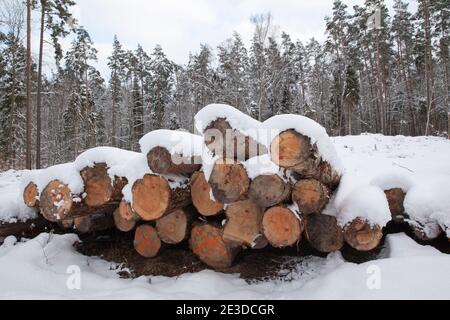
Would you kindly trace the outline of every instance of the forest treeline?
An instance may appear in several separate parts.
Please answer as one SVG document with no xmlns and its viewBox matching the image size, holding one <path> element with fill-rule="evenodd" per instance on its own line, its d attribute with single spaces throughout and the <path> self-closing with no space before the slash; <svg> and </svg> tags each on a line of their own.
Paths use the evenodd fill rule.
<svg viewBox="0 0 450 320">
<path fill-rule="evenodd" d="M 215 49 L 202 43 L 198 51 L 190 54 L 187 65 L 179 65 L 170 60 L 160 45 L 148 51 L 139 45 L 135 48 L 125 48 L 116 36 L 111 35 L 113 51 L 108 60 L 110 75 L 106 80 L 95 67 L 97 51 L 88 31 L 77 23 L 70 14 L 70 8 L 76 3 L 72 0 L 4 0 L 0 5 L 0 169 L 46 166 L 68 161 L 84 150 L 97 145 L 109 145 L 132 150 L 138 149 L 137 142 L 146 132 L 161 128 L 193 130 L 193 117 L 204 106 L 211 103 L 227 103 L 262 121 L 276 114 L 293 113 L 308 116 L 323 125 L 331 135 L 359 134 L 366 132 L 394 135 L 434 135 L 447 137 L 450 124 L 449 95 L 449 0 L 418 0 L 417 12 L 411 12 L 406 1 L 396 0 L 390 12 L 383 0 L 366 0 L 365 5 L 349 8 L 340 0 L 333 1 L 331 15 L 325 19 L 326 40 L 322 42 L 313 39 L 303 42 L 292 38 L 276 26 L 270 14 L 255 15 L 252 19 L 255 29 L 251 42 L 247 45 L 237 32 Z M 27 66 L 27 9 L 40 20 L 31 27 L 38 28 L 40 41 L 31 45 L 40 53 L 30 59 L 29 73 Z M 55 70 L 51 75 L 43 72 L 43 44 L 53 46 Z M 62 50 L 61 39 L 71 34 L 74 40 L 66 51 Z M 27 75 L 30 75 L 30 91 L 27 99 Z"/>
</svg>

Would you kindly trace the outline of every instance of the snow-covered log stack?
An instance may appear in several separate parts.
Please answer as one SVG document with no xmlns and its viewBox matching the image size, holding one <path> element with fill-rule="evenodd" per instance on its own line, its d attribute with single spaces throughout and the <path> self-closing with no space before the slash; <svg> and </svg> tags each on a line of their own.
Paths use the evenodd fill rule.
<svg viewBox="0 0 450 320">
<path fill-rule="evenodd" d="M 123 232 L 134 232 L 134 245 L 136 252 L 147 258 L 157 257 L 166 247 L 187 243 L 194 254 L 212 268 L 219 269 L 231 266 L 241 250 L 260 250 L 269 246 L 280 248 L 299 246 L 303 237 L 313 249 L 323 253 L 338 251 L 346 244 L 359 251 L 371 251 L 379 245 L 383 236 L 383 228 L 389 220 L 409 223 L 419 239 L 430 240 L 444 230 L 449 231 L 450 221 L 443 216 L 435 215 L 437 220 L 429 221 L 413 210 L 415 199 L 427 193 L 398 178 L 375 180 L 368 184 L 362 184 L 345 173 L 333 145 L 324 128 L 310 119 L 295 115 L 279 115 L 261 123 L 227 105 L 208 105 L 196 115 L 196 128 L 200 135 L 168 130 L 153 131 L 140 139 L 141 153 L 106 147 L 94 148 L 83 153 L 74 162 L 32 172 L 23 182 L 23 201 L 29 207 L 38 209 L 44 218 L 68 229 L 74 229 L 81 233 L 91 233 L 114 227 Z M 442 212 L 443 208 L 433 208 L 433 213 Z"/>
</svg>

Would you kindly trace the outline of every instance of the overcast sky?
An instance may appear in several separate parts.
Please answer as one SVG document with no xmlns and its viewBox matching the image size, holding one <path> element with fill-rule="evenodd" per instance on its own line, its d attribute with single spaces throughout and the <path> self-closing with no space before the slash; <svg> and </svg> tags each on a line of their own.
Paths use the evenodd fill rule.
<svg viewBox="0 0 450 320">
<path fill-rule="evenodd" d="M 274 18 L 274 22 L 280 29 L 290 34 L 293 40 L 299 39 L 305 41 L 313 37 L 323 41 L 325 28 L 324 17 L 331 14 L 333 0 L 176 0 L 77 0 L 77 5 L 74 10 L 74 14 L 81 25 L 88 30 L 99 52 L 98 56 L 99 60 L 97 65 L 103 76 L 108 77 L 107 58 L 112 50 L 112 41 L 115 33 L 127 49 L 134 49 L 139 42 L 149 53 L 157 43 L 162 46 L 168 57 L 177 63 L 183 64 L 187 62 L 189 52 L 197 52 L 199 47 L 200 43 L 207 43 L 214 48 L 219 44 L 232 35 L 233 31 L 240 33 L 246 42 L 250 40 L 253 30 L 253 26 L 250 21 L 250 17 L 255 14 L 271 12 Z M 344 0 L 350 9 L 355 4 L 363 4 L 365 0 Z M 388 6 L 392 6 L 393 0 L 387 0 Z M 414 9 L 416 5 L 414 0 L 410 7 Z M 69 39 L 64 42 L 69 43 Z"/>
</svg>

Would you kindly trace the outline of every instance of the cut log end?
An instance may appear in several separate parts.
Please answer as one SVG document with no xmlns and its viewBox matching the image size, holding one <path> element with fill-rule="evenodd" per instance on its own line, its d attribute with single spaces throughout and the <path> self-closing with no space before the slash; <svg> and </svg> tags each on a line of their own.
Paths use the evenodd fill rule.
<svg viewBox="0 0 450 320">
<path fill-rule="evenodd" d="M 32 182 L 30 182 L 25 188 L 23 194 L 23 196 L 24 202 L 27 207 L 34 208 L 39 206 L 39 193 L 38 188 L 36 184 Z"/>
<path fill-rule="evenodd" d="M 55 180 L 48 184 L 46 188 L 42 192 L 40 198 L 40 204 L 41 212 L 46 219 L 53 222 L 58 222 L 58 221 L 67 219 L 74 204 L 72 197 L 72 194 L 68 186 L 61 181 Z"/>
<path fill-rule="evenodd" d="M 392 218 L 393 221 L 397 223 L 403 223 L 405 218 L 404 200 L 406 195 L 403 191 L 403 190 L 399 188 L 395 188 L 395 189 L 386 190 L 385 192 Z"/>
<path fill-rule="evenodd" d="M 135 250 L 142 256 L 146 258 L 153 258 L 157 256 L 161 250 L 162 244 L 156 230 L 152 226 L 148 225 L 142 225 L 137 228 L 135 232 L 134 245 Z"/>
<path fill-rule="evenodd" d="M 241 164 L 229 159 L 224 159 L 216 161 L 209 182 L 212 189 L 212 192 L 216 200 L 222 203 L 229 204 L 240 200 L 248 191 L 250 182 L 246 170 Z"/>
<path fill-rule="evenodd" d="M 273 207 L 265 212 L 262 223 L 264 235 L 272 246 L 279 248 L 292 246 L 299 242 L 304 228 L 303 224 L 293 212 L 289 209 L 284 207 L 279 206 L 277 207 Z"/>
<path fill-rule="evenodd" d="M 320 252 L 324 253 L 328 253 L 338 251 L 343 247 L 344 243 L 344 237 L 342 229 L 338 224 L 336 218 L 332 216 L 320 214 L 315 214 L 313 215 L 307 216 L 306 220 L 305 233 L 306 238 L 308 242 L 312 247 Z"/>
<path fill-rule="evenodd" d="M 344 236 L 345 240 L 350 246 L 359 251 L 370 251 L 376 248 L 380 243 L 382 239 L 383 235 L 382 228 L 378 225 L 373 226 L 365 220 L 360 218 L 357 218 L 352 222 L 344 228 Z"/>
<path fill-rule="evenodd" d="M 311 154 L 312 150 L 310 140 L 309 138 L 298 133 L 294 130 L 289 130 L 282 133 L 276 137 L 273 141 L 271 145 L 271 155 L 272 161 L 281 167 L 286 168 L 290 168 L 295 166 L 309 158 Z"/>
<path fill-rule="evenodd" d="M 225 241 L 232 243 L 234 245 L 244 246 L 252 248 L 261 246 L 262 222 L 263 213 L 260 207 L 258 207 L 252 200 L 244 200 L 232 204 L 227 207 L 226 214 L 228 219 L 224 229 L 223 237 Z"/>
<path fill-rule="evenodd" d="M 83 169 L 80 173 L 84 183 L 86 196 L 83 201 L 89 206 L 92 207 L 98 207 L 103 205 L 111 201 L 113 197 L 114 190 L 112 182 L 109 176 L 107 171 L 108 169 L 106 164 L 102 163 L 103 164 L 97 164 L 91 168 L 87 168 Z"/>
<path fill-rule="evenodd" d="M 156 227 L 158 234 L 160 238 L 164 243 L 173 245 L 178 244 L 188 239 L 192 225 L 192 216 L 190 212 L 186 209 L 179 209 L 174 211 L 163 217 L 156 222 Z"/>
<path fill-rule="evenodd" d="M 277 175 L 262 175 L 255 178 L 251 183 L 249 189 L 249 198 L 261 207 L 264 208 L 272 207 L 281 203 L 289 197 L 291 189 L 289 185 L 285 182 Z"/>
<path fill-rule="evenodd" d="M 148 152 L 147 157 L 148 162 L 149 166 L 154 173 L 163 174 L 191 174 L 197 171 L 201 168 L 201 157 L 183 157 L 183 155 L 171 154 L 166 148 L 160 147 L 156 147 Z"/>
<path fill-rule="evenodd" d="M 114 213 L 114 219 L 115 225 L 118 230 L 123 232 L 127 232 L 131 231 L 135 228 L 136 224 L 139 219 L 138 215 L 133 211 L 130 204 L 124 200 L 122 200 L 119 206 Z"/>
<path fill-rule="evenodd" d="M 305 179 L 297 182 L 294 186 L 292 194 L 292 199 L 298 206 L 300 210 L 303 214 L 307 214 L 320 213 L 324 209 L 328 202 L 330 193 L 327 187 L 319 181 L 312 179 Z"/>
<path fill-rule="evenodd" d="M 143 179 L 136 181 L 132 189 L 133 201 L 132 208 L 144 221 L 155 221 L 162 217 L 165 214 L 171 211 L 188 206 L 191 202 L 190 187 L 184 188 L 171 189 L 167 180 L 163 176 L 150 175 L 146 175 Z"/>
<path fill-rule="evenodd" d="M 224 208 L 224 204 L 216 201 L 213 201 L 210 196 L 211 189 L 210 186 L 206 180 L 203 172 L 197 172 L 192 175 L 191 181 L 191 195 L 193 204 L 200 214 L 207 217 L 210 216 L 214 216 L 222 212 Z"/>
<path fill-rule="evenodd" d="M 231 266 L 238 251 L 238 247 L 234 247 L 223 239 L 223 231 L 219 228 L 209 224 L 199 225 L 193 227 L 190 239 L 190 247 L 194 254 L 203 262 L 207 265 L 215 269 L 223 269 Z"/>
</svg>

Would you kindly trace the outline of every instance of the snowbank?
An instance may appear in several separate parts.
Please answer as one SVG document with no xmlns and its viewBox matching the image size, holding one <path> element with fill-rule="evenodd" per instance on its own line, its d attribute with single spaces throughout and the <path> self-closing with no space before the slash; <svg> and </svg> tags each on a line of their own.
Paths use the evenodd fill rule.
<svg viewBox="0 0 450 320">
<path fill-rule="evenodd" d="M 161 299 L 165 300 L 178 299 L 345 299 L 450 299 L 448 270 L 450 269 L 450 256 L 441 253 L 430 247 L 422 247 L 403 234 L 389 235 L 386 241 L 385 258 L 359 265 L 345 262 L 339 253 L 330 254 L 327 258 L 311 257 L 291 257 L 297 266 L 288 277 L 293 281 L 272 280 L 248 284 L 236 275 L 227 275 L 211 271 L 183 275 L 177 278 L 155 277 L 142 277 L 134 280 L 120 279 L 118 265 L 96 258 L 83 256 L 75 251 L 72 244 L 79 239 L 74 235 L 55 235 L 43 234 L 32 240 L 18 243 L 13 237 L 7 239 L 4 245 L 0 247 L 0 282 L 2 287 L 0 299 Z M 74 271 L 80 271 L 81 279 L 79 290 L 72 290 L 66 284 L 74 284 L 70 277 Z M 379 287 L 370 286 L 374 271 L 381 275 Z"/>
<path fill-rule="evenodd" d="M 29 171 L 18 171 L 12 170 L 0 173 L 0 223 L 12 223 L 18 221 L 26 221 L 37 217 L 36 212 L 32 209 L 25 206 L 23 199 L 23 190 L 21 182 L 24 176 L 30 173 Z"/>
<path fill-rule="evenodd" d="M 139 142 L 141 148 L 141 152 L 146 155 L 151 150 L 156 147 L 162 147 L 168 150 L 172 154 L 178 154 L 186 157 L 197 156 L 201 156 L 204 143 L 202 136 L 192 134 L 188 132 L 181 131 L 161 130 L 156 130 L 145 135 Z"/>
<path fill-rule="evenodd" d="M 313 120 L 304 116 L 287 114 L 285 115 L 281 115 L 275 116 L 267 120 L 262 124 L 261 128 L 269 133 L 269 142 L 266 146 L 270 149 L 270 143 L 282 132 L 293 129 L 299 133 L 310 138 L 313 145 L 315 144 L 322 159 L 328 162 L 337 172 L 341 174 L 344 172 L 344 168 L 340 160 L 333 144 L 324 127 L 323 127 Z"/>
</svg>

